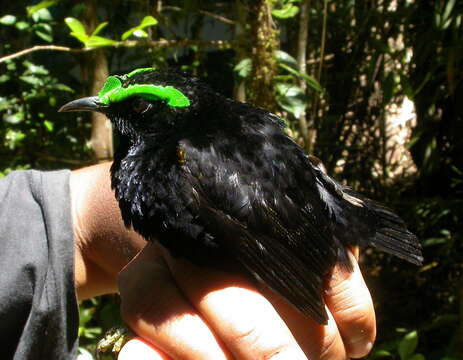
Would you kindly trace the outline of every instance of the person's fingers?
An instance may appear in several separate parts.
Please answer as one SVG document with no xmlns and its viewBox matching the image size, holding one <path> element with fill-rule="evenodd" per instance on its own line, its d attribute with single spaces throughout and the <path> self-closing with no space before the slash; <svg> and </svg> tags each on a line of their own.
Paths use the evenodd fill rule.
<svg viewBox="0 0 463 360">
<path fill-rule="evenodd" d="M 247 279 L 235 274 L 222 273 L 214 269 L 201 268 L 184 261 L 172 258 L 167 254 L 168 263 L 177 282 L 194 306 L 199 310 L 203 317 L 226 346 L 236 359 L 244 360 L 249 359 L 290 359 L 295 360 L 307 358 L 289 329 L 270 302 L 254 288 Z"/>
<path fill-rule="evenodd" d="M 322 325 L 300 313 L 298 310 L 279 295 L 265 288 L 260 291 L 268 298 L 292 332 L 297 341 L 309 359 L 316 360 L 342 360 L 347 359 L 347 356 L 343 341 L 335 321 L 328 308 L 327 311 L 329 318 L 327 325 Z"/>
<path fill-rule="evenodd" d="M 375 314 L 372 300 L 368 289 L 364 281 L 357 262 L 353 255 L 349 254 L 353 265 L 353 272 L 348 272 L 337 264 L 330 279 L 325 294 L 325 301 L 333 316 L 337 324 L 342 337 L 349 357 L 357 358 L 367 355 L 372 348 L 376 333 L 376 327 Z"/>
<path fill-rule="evenodd" d="M 141 338 L 137 337 L 127 342 L 122 348 L 118 356 L 117 360 L 131 360 L 135 359 L 152 360 L 171 360 L 172 358 L 168 356 L 163 352 Z"/>
<path fill-rule="evenodd" d="M 137 334 L 153 344 L 174 359 L 190 360 L 197 359 L 231 359 L 202 318 L 180 292 L 171 276 L 158 251 L 158 247 L 150 244 L 122 271 L 119 277 L 119 287 L 121 295 L 121 311 L 123 318 L 132 329 Z"/>
<path fill-rule="evenodd" d="M 353 274 L 342 272 L 337 268 L 329 283 L 328 289 L 325 295 L 330 319 L 327 326 L 323 326 L 304 316 L 279 296 L 268 290 L 261 290 L 270 301 L 260 294 L 246 278 L 218 271 L 214 269 L 199 268 L 185 261 L 172 259 L 165 250 L 162 255 L 169 261 L 169 271 L 156 246 L 148 246 L 134 263 L 129 265 L 120 278 L 126 294 L 139 294 L 132 299 L 139 300 L 142 291 L 149 304 L 132 303 L 123 297 L 123 312 L 127 321 L 138 334 L 146 338 L 173 358 L 188 359 L 204 358 L 209 359 L 232 358 L 227 349 L 238 359 L 264 358 L 269 359 L 305 359 L 304 353 L 312 359 L 345 359 L 349 356 L 362 356 L 370 350 L 375 334 L 374 313 L 369 295 L 355 260 Z M 176 281 L 183 293 L 175 286 Z"/>
</svg>

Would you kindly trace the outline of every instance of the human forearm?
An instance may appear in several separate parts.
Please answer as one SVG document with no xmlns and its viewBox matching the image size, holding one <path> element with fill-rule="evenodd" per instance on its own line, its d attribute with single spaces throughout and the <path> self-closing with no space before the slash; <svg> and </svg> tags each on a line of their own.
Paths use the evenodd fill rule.
<svg viewBox="0 0 463 360">
<path fill-rule="evenodd" d="M 145 245 L 145 241 L 135 233 L 124 226 L 114 194 L 110 187 L 109 174 L 110 163 L 101 164 L 73 171 L 70 178 L 70 185 L 76 252 L 75 262 L 76 284 L 77 294 L 80 299 L 117 291 L 117 276 L 119 272 L 138 252 Z"/>
</svg>

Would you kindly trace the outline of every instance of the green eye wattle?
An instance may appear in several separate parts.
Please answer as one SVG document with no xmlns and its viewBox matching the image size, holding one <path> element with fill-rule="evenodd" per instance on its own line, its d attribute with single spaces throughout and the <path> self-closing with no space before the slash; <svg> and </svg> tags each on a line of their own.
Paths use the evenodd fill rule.
<svg viewBox="0 0 463 360">
<path fill-rule="evenodd" d="M 190 106 L 190 101 L 181 91 L 171 86 L 164 86 L 149 84 L 133 84 L 126 87 L 122 87 L 122 80 L 133 76 L 140 73 L 153 70 L 153 68 L 139 68 L 121 77 L 115 76 L 109 76 L 100 92 L 98 93 L 101 103 L 108 105 L 108 104 L 122 101 L 130 97 L 138 96 L 150 100 L 162 100 L 172 107 L 186 107 Z"/>
</svg>

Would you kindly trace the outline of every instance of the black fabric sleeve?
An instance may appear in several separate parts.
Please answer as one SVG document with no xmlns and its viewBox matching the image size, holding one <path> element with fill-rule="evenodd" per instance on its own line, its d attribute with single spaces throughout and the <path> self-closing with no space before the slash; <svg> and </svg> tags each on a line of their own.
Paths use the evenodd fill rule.
<svg viewBox="0 0 463 360">
<path fill-rule="evenodd" d="M 70 208 L 69 171 L 53 171 L 49 172 L 29 171 L 17 171 L 0 180 L 0 359 L 72 359 L 77 356 L 78 311 L 74 283 L 74 243 Z"/>
</svg>

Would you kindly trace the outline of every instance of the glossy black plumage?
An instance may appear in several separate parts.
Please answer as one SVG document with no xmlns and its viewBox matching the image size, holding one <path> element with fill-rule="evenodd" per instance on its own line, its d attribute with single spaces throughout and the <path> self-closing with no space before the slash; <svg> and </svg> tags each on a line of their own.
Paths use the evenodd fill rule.
<svg viewBox="0 0 463 360">
<path fill-rule="evenodd" d="M 303 313 L 324 324 L 327 318 L 322 295 L 324 278 L 338 261 L 351 268 L 346 251 L 347 247 L 355 245 L 371 245 L 416 264 L 422 260 L 416 237 L 408 231 L 402 221 L 388 209 L 356 193 L 327 176 L 283 131 L 283 122 L 276 116 L 263 109 L 227 99 L 216 93 L 198 80 L 176 72 L 146 71 L 125 80 L 124 87 L 137 83 L 173 86 L 189 98 L 191 106 L 182 108 L 169 107 L 165 102 L 132 97 L 103 109 L 122 136 L 111 171 L 112 184 L 125 222 L 150 241 L 158 240 L 176 256 L 182 256 L 195 263 L 206 266 L 225 256 L 236 260 L 258 279 L 279 293 Z"/>
</svg>

